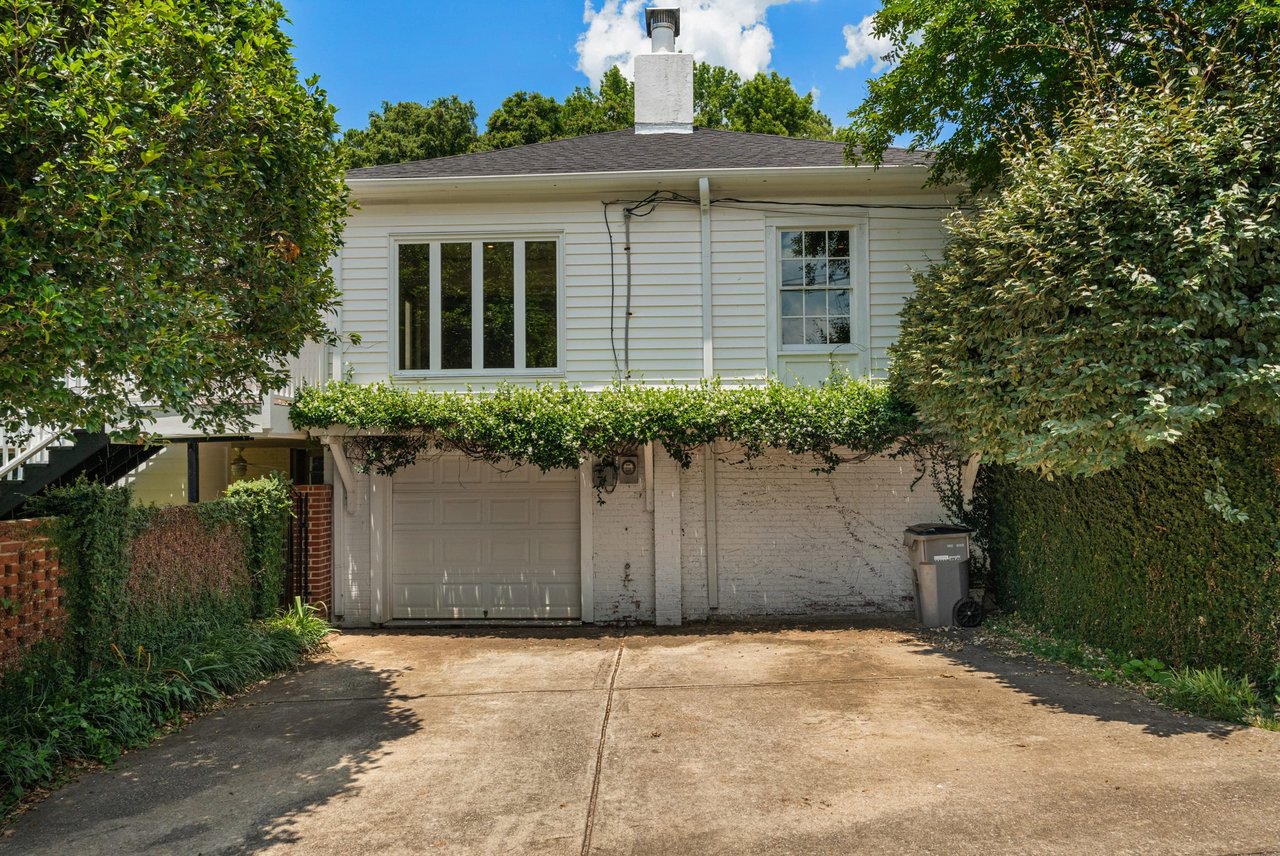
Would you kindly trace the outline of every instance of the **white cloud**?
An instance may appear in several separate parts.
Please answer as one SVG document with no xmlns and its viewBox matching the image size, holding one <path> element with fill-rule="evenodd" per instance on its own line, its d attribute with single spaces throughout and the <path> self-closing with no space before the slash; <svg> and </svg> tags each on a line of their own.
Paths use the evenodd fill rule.
<svg viewBox="0 0 1280 856">
<path fill-rule="evenodd" d="M 726 66 L 746 78 L 769 67 L 773 45 L 773 36 L 766 22 L 767 9 L 794 0 L 680 0 L 674 4 L 669 0 L 661 5 L 678 5 L 681 10 L 681 32 L 676 48 L 694 56 L 697 61 Z M 644 31 L 642 10 L 649 0 L 601 0 L 598 10 L 595 0 L 584 0 L 584 23 L 588 26 L 577 41 L 578 67 L 595 85 L 609 67 L 617 65 L 629 79 L 633 74 L 633 59 L 637 54 L 649 52 L 650 46 Z"/>
<path fill-rule="evenodd" d="M 893 49 L 890 38 L 874 36 L 874 15 L 865 16 L 857 25 L 850 24 L 843 27 L 843 33 L 846 43 L 846 54 L 840 58 L 837 68 L 854 68 L 873 59 L 872 73 L 879 73 L 892 67 L 893 63 L 883 58 Z"/>
</svg>

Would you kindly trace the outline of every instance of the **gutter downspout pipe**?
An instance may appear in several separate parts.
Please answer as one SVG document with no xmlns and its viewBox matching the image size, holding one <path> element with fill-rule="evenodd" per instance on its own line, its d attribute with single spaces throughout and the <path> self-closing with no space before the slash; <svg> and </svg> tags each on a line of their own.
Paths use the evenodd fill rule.
<svg viewBox="0 0 1280 856">
<path fill-rule="evenodd" d="M 631 308 L 632 298 L 632 262 L 631 227 L 632 211 L 625 208 L 623 212 L 624 226 L 625 284 L 626 291 L 624 317 L 624 355 L 623 359 L 624 375 L 624 380 L 630 380 L 629 339 L 632 312 Z"/>
<path fill-rule="evenodd" d="M 703 324 L 703 378 L 714 378 L 714 309 L 712 287 L 712 229 L 709 179 L 704 176 L 698 180 L 701 235 L 702 318 Z M 716 459 L 711 443 L 704 447 L 704 513 L 708 612 L 718 612 L 719 604 L 718 565 L 718 523 L 716 469 Z"/>
</svg>

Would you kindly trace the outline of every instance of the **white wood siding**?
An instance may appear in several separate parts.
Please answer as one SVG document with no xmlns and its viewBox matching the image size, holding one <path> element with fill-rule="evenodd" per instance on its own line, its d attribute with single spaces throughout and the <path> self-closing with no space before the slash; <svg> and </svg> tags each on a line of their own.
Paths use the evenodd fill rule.
<svg viewBox="0 0 1280 856">
<path fill-rule="evenodd" d="M 354 213 L 348 223 L 342 255 L 343 333 L 360 335 L 361 344 L 344 346 L 343 369 L 356 382 L 386 381 L 393 376 L 394 349 L 389 336 L 395 318 L 390 277 L 392 237 L 457 235 L 478 238 L 518 232 L 562 235 L 564 364 L 554 379 L 590 386 L 610 383 L 624 357 L 625 254 L 621 205 L 610 206 L 615 284 L 611 303 L 609 242 L 603 219 L 602 199 L 553 199 L 546 201 L 407 204 L 369 204 Z M 875 209 L 776 208 L 769 212 L 717 205 L 712 207 L 713 371 L 727 381 L 759 381 L 778 368 L 769 364 L 769 338 L 777 328 L 768 316 L 766 256 L 766 221 L 819 215 L 837 221 L 844 217 L 867 223 L 870 303 L 870 353 L 859 363 L 877 377 L 887 374 L 887 347 L 897 336 L 901 305 L 912 289 L 911 273 L 940 257 L 944 238 L 940 220 L 943 212 Z M 630 355 L 632 380 L 651 383 L 694 382 L 703 375 L 700 221 L 695 205 L 664 204 L 632 224 L 632 309 Z M 483 388 L 495 380 L 463 375 L 396 381 L 439 388 Z M 643 198 L 648 190 L 603 198 Z M 911 203 L 944 201 L 940 198 L 913 197 Z M 855 201 L 893 202 L 893 198 L 867 197 Z M 787 199 L 786 195 L 770 189 L 769 199 Z M 713 185 L 712 197 L 729 194 Z"/>
<path fill-rule="evenodd" d="M 897 340 L 900 327 L 900 311 L 905 300 L 913 291 L 912 271 L 926 269 L 941 258 L 945 237 L 939 212 L 900 212 L 878 211 L 870 218 L 869 251 L 871 334 L 871 375 L 885 378 L 888 368 L 888 346 Z"/>
</svg>

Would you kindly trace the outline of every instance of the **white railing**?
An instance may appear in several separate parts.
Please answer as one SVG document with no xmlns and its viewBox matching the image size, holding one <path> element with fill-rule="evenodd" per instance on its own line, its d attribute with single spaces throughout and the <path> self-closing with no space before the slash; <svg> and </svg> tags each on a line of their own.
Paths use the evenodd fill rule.
<svg viewBox="0 0 1280 856">
<path fill-rule="evenodd" d="M 57 446 L 66 446 L 72 443 L 68 433 L 45 428 L 25 427 L 15 434 L 9 434 L 0 429 L 0 481 L 21 481 L 25 475 L 24 468 L 29 465 L 48 464 L 50 448 Z"/>
<path fill-rule="evenodd" d="M 302 386 L 320 386 L 328 379 L 329 367 L 329 348 L 322 343 L 309 341 L 303 347 L 298 356 L 288 361 L 291 375 L 288 385 L 275 393 L 279 397 L 292 398 Z"/>
</svg>

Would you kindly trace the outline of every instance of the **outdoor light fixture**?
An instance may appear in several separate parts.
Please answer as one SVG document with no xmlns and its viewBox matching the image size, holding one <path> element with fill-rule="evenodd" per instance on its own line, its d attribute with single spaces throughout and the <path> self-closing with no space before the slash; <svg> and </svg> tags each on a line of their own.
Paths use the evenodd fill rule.
<svg viewBox="0 0 1280 856">
<path fill-rule="evenodd" d="M 235 454 L 230 463 L 230 473 L 235 478 L 242 478 L 247 475 L 249 463 L 243 456 L 242 447 L 232 447 Z"/>
</svg>

